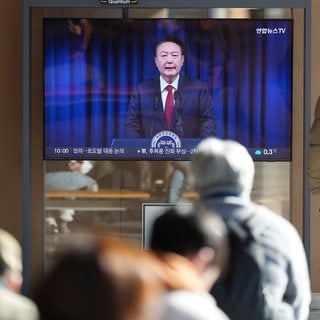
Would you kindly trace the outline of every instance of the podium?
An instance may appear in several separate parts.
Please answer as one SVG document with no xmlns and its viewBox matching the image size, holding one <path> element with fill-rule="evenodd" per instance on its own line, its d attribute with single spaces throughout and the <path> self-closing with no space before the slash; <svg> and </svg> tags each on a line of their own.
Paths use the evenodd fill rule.
<svg viewBox="0 0 320 320">
<path fill-rule="evenodd" d="M 152 146 L 152 139 L 150 138 L 140 138 L 136 139 L 128 138 L 114 138 L 112 142 L 111 147 L 114 148 L 136 148 L 134 149 L 151 148 Z M 181 139 L 181 149 L 192 149 L 196 148 L 196 147 L 201 140 L 202 139 L 194 138 L 189 138 L 191 139 L 185 138 L 187 139 Z"/>
</svg>

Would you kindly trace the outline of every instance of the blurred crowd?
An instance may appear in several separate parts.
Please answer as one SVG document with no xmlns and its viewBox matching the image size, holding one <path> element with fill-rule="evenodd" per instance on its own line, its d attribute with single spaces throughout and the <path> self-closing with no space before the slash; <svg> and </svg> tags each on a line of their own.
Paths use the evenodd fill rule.
<svg viewBox="0 0 320 320">
<path fill-rule="evenodd" d="M 254 163 L 246 149 L 235 141 L 207 138 L 200 143 L 188 169 L 192 172 L 193 186 L 200 196 L 191 207 L 173 205 L 157 217 L 153 223 L 148 248 L 143 248 L 133 244 L 120 237 L 97 228 L 68 234 L 57 243 L 54 261 L 44 274 L 40 273 L 29 298 L 20 293 L 23 278 L 21 248 L 17 240 L 5 230 L 0 230 L 0 320 L 26 319 L 31 320 L 43 319 L 50 320 L 170 320 L 256 320 L 307 320 L 309 316 L 311 293 L 308 266 L 302 241 L 296 229 L 288 220 L 264 207 L 251 202 L 250 195 L 254 177 Z M 73 161 L 69 166 L 78 164 Z"/>
</svg>

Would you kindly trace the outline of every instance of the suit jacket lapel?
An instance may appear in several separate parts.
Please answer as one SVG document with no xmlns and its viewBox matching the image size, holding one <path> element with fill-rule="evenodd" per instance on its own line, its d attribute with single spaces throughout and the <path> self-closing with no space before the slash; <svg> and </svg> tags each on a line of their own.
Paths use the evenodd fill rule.
<svg viewBox="0 0 320 320">
<path fill-rule="evenodd" d="M 164 128 L 166 128 L 166 122 L 164 110 L 164 106 L 162 101 L 160 87 L 160 81 L 159 77 L 156 77 L 154 83 L 154 94 L 156 94 L 160 93 L 160 98 L 158 103 L 157 118 L 156 116 L 158 122 L 160 122 L 159 127 Z"/>
</svg>

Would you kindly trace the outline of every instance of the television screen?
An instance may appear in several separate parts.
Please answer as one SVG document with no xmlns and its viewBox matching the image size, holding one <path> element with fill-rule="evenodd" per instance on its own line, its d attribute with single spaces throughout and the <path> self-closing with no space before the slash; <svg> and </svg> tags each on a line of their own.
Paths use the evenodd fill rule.
<svg viewBox="0 0 320 320">
<path fill-rule="evenodd" d="M 243 144 L 255 160 L 291 161 L 293 30 L 293 19 L 263 19 L 259 20 L 239 19 L 102 19 L 44 18 L 44 159 L 51 159 L 189 160 L 201 139 L 210 136 L 235 140 Z M 168 83 L 172 83 L 172 93 L 165 88 Z M 166 118 L 166 110 L 171 109 L 171 115 Z M 167 107 L 167 98 L 171 101 Z"/>
</svg>

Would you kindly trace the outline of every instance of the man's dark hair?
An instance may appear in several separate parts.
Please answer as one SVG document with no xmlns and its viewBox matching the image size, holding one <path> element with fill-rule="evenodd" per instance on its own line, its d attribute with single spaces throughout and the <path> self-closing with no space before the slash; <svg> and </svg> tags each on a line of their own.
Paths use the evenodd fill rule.
<svg viewBox="0 0 320 320">
<path fill-rule="evenodd" d="M 202 248 L 207 247 L 211 248 L 216 252 L 213 264 L 217 264 L 224 265 L 226 258 L 225 256 L 228 251 L 226 228 L 221 218 L 213 212 L 198 212 L 193 208 L 188 211 L 184 211 L 178 207 L 169 209 L 155 220 L 152 231 L 151 236 L 150 246 L 152 250 L 166 252 L 173 252 L 186 257 L 196 253 Z"/>
<path fill-rule="evenodd" d="M 185 46 L 182 40 L 176 36 L 171 34 L 167 34 L 169 35 L 165 35 L 157 44 L 154 50 L 154 55 L 155 57 L 157 53 L 157 49 L 160 44 L 167 42 L 171 42 L 176 44 L 180 47 L 181 51 L 181 54 L 184 55 L 185 50 Z"/>
</svg>

